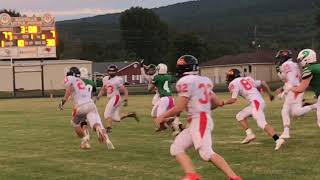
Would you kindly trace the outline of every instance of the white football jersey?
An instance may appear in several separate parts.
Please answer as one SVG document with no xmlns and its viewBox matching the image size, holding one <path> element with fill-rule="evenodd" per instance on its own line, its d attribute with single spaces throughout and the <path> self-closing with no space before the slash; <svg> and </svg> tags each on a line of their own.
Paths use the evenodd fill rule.
<svg viewBox="0 0 320 180">
<path fill-rule="evenodd" d="M 300 69 L 297 63 L 293 62 L 292 60 L 288 60 L 280 66 L 280 71 L 278 74 L 278 75 L 283 82 L 287 84 L 287 83 L 292 86 L 295 86 L 300 84 L 301 78 L 301 74 Z"/>
<path fill-rule="evenodd" d="M 232 98 L 237 98 L 238 95 L 242 96 L 242 97 L 251 102 L 254 100 L 259 100 L 263 102 L 263 99 L 260 93 L 257 88 L 261 86 L 261 81 L 259 80 L 254 80 L 253 78 L 249 77 L 239 77 L 235 79 L 229 84 L 229 90 L 232 94 Z"/>
<path fill-rule="evenodd" d="M 105 88 L 107 92 L 107 97 L 109 98 L 113 97 L 117 95 L 120 95 L 120 90 L 119 92 L 121 85 L 122 87 L 124 83 L 122 78 L 118 76 L 116 76 L 112 78 L 110 77 L 104 77 L 103 80 L 103 88 Z"/>
<path fill-rule="evenodd" d="M 89 102 L 93 102 L 91 98 L 92 94 L 92 86 L 86 86 L 85 82 L 80 78 L 72 76 L 66 76 L 64 82 L 65 87 L 67 88 L 70 86 L 74 87 L 73 88 L 72 97 L 75 105 L 80 105 Z"/>
<path fill-rule="evenodd" d="M 177 82 L 176 87 L 179 96 L 188 97 L 189 99 L 188 103 L 187 108 L 188 117 L 192 119 L 199 119 L 199 116 L 201 116 L 201 113 L 205 113 L 209 117 L 210 121 L 208 121 L 208 127 L 213 128 L 213 123 L 211 117 L 211 97 L 213 93 L 212 88 L 213 90 L 213 85 L 212 81 L 208 78 L 203 76 L 195 75 L 188 75 L 183 77 Z M 191 127 L 194 123 L 198 124 L 200 122 L 194 122 L 192 121 L 190 125 Z"/>
</svg>

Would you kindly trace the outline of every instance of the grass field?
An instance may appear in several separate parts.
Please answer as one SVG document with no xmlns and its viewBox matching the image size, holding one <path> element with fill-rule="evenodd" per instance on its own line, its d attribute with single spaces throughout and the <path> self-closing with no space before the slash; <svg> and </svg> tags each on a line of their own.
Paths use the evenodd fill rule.
<svg viewBox="0 0 320 180">
<path fill-rule="evenodd" d="M 103 145 L 98 144 L 95 134 L 91 133 L 91 150 L 84 151 L 79 149 L 80 140 L 75 135 L 70 124 L 71 110 L 71 103 L 67 104 L 65 111 L 58 111 L 57 106 L 59 99 L 13 99 L 0 101 L 0 180 L 7 180 L 16 179 L 27 180 L 42 179 L 46 180 L 77 179 L 85 180 L 90 179 L 96 180 L 100 179 L 115 180 L 178 180 L 184 173 L 169 153 L 169 147 L 172 141 L 171 132 L 167 131 L 159 134 L 155 134 L 153 125 L 149 116 L 151 96 L 130 96 L 129 101 L 129 106 L 122 111 L 136 111 L 140 116 L 141 122 L 137 123 L 133 120 L 126 120 L 114 125 L 113 132 L 111 137 L 116 149 L 108 152 Z M 291 137 L 282 150 L 275 152 L 273 140 L 267 136 L 258 128 L 252 119 L 250 123 L 257 136 L 256 142 L 249 145 L 243 145 L 239 143 L 244 137 L 244 133 L 239 127 L 235 119 L 236 113 L 245 106 L 245 102 L 241 101 L 235 105 L 216 110 L 213 114 L 215 125 L 213 134 L 215 151 L 221 154 L 231 165 L 234 170 L 246 180 L 320 180 L 320 174 L 320 130 L 316 125 L 314 112 L 294 120 L 291 130 Z M 189 153 L 203 179 L 210 180 L 226 180 L 225 176 L 216 168 L 210 164 L 202 161 L 193 149 Z M 282 103 L 278 100 L 272 103 L 267 102 L 266 117 L 278 132 L 282 132 L 280 112 Z M 104 110 L 104 100 L 99 100 L 98 106 L 101 115 Z M 220 94 L 222 98 L 227 98 L 227 94 Z M 311 100 L 311 93 L 307 97 Z"/>
</svg>

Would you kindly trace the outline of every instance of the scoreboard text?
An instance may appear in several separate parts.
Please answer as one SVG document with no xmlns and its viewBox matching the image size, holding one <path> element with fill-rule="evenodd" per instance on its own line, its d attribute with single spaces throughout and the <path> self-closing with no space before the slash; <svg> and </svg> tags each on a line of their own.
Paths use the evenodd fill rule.
<svg viewBox="0 0 320 180">
<path fill-rule="evenodd" d="M 55 22 L 54 17 L 48 14 L 40 17 L 39 16 L 25 17 L 10 17 L 7 13 L 2 13 L 0 16 L 0 59 L 7 59 L 14 58 L 12 59 L 37 58 L 56 58 L 56 39 Z"/>
</svg>

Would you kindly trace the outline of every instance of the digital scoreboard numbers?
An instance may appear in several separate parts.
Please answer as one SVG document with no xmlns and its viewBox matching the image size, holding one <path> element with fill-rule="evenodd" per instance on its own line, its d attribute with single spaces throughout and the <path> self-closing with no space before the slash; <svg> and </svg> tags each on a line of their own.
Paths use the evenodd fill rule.
<svg viewBox="0 0 320 180">
<path fill-rule="evenodd" d="M 48 14 L 44 14 L 43 16 L 21 17 L 10 17 L 10 15 L 3 12 L 0 16 L 0 59 L 21 59 L 44 58 L 56 58 L 56 40 L 55 21 L 54 17 Z"/>
</svg>

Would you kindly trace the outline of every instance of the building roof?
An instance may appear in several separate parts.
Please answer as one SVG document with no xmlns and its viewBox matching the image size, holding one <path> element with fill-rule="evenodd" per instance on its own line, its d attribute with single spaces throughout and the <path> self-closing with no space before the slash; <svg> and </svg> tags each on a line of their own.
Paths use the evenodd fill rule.
<svg viewBox="0 0 320 180">
<path fill-rule="evenodd" d="M 248 64 L 269 64 L 274 63 L 274 57 L 276 53 L 276 51 L 268 50 L 266 51 L 260 51 L 249 53 L 244 53 L 236 55 L 228 55 L 212 60 L 210 60 L 201 64 L 201 66 L 218 66 L 229 65 Z"/>
<path fill-rule="evenodd" d="M 127 67 L 136 63 L 139 63 L 137 62 L 131 62 L 125 61 L 123 62 L 94 62 L 93 65 L 93 72 L 105 73 L 106 72 L 106 68 L 110 65 L 112 65 L 112 64 L 117 66 L 120 72 L 123 69 L 127 68 Z"/>
<path fill-rule="evenodd" d="M 92 64 L 92 61 L 85 60 L 71 59 L 68 59 L 64 60 L 43 60 L 43 65 L 61 64 Z M 15 60 L 14 63 L 17 66 L 32 66 L 41 65 L 40 60 L 33 60 L 35 61 L 27 60 Z M 0 61 L 0 66 L 10 66 L 11 64 L 11 62 L 9 61 Z"/>
</svg>

